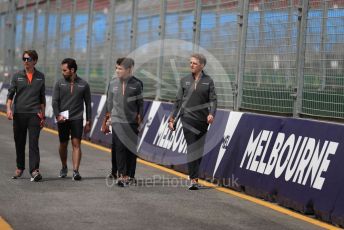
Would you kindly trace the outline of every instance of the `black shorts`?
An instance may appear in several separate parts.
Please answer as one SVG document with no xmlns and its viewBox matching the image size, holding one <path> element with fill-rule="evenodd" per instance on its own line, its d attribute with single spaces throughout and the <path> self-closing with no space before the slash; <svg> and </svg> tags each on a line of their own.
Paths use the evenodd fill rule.
<svg viewBox="0 0 344 230">
<path fill-rule="evenodd" d="M 70 134 L 71 136 L 71 138 L 76 138 L 80 139 L 82 138 L 83 130 L 83 120 L 81 119 L 77 120 L 66 120 L 66 121 L 62 123 L 58 123 L 58 128 L 59 138 L 60 142 L 67 142 L 69 139 Z"/>
</svg>

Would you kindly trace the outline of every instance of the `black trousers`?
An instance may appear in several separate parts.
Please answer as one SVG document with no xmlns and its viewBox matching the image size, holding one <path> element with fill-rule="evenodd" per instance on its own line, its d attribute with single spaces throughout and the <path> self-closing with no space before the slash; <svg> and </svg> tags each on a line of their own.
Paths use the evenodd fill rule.
<svg viewBox="0 0 344 230">
<path fill-rule="evenodd" d="M 40 127 L 40 119 L 37 114 L 23 113 L 15 113 L 13 121 L 13 128 L 14 136 L 16 151 L 16 157 L 17 168 L 23 170 L 25 169 L 25 149 L 27 134 L 27 130 L 29 133 L 29 165 L 30 173 L 39 168 L 40 161 L 39 142 L 39 137 L 41 128 Z"/>
<path fill-rule="evenodd" d="M 204 150 L 204 147 L 207 129 L 208 129 L 208 125 L 206 122 L 202 122 L 186 118 L 182 118 L 183 131 L 184 135 L 187 145 L 187 162 L 189 175 L 190 179 L 195 179 L 199 178 L 199 168 L 201 163 Z"/>
<path fill-rule="evenodd" d="M 111 155 L 111 162 L 112 168 L 112 172 L 115 176 L 117 173 L 117 169 L 116 152 L 116 140 L 115 131 L 113 127 L 112 128 L 112 138 Z"/>
<path fill-rule="evenodd" d="M 114 163 L 117 167 L 115 168 L 120 176 L 128 176 L 132 178 L 135 178 L 137 155 L 136 157 L 136 152 L 138 137 L 138 126 L 139 125 L 135 124 L 113 123 L 112 144 L 112 166 L 114 170 Z"/>
</svg>

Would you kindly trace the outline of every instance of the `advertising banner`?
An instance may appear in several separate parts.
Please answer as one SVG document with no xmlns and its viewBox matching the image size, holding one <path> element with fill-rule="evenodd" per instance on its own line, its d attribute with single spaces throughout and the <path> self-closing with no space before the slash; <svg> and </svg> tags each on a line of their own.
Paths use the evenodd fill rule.
<svg viewBox="0 0 344 230">
<path fill-rule="evenodd" d="M 179 120 L 175 131 L 170 131 L 168 127 L 168 121 L 172 108 L 172 104 L 168 104 L 157 101 L 153 101 L 147 111 L 142 128 L 141 137 L 138 146 L 138 150 L 140 157 L 156 163 L 169 166 L 172 165 L 182 165 L 187 163 L 186 155 L 187 153 L 187 147 L 182 128 L 182 124 Z M 225 129 L 223 122 L 227 120 L 228 112 L 218 111 L 216 117 L 215 121 L 209 128 L 206 138 L 206 142 L 204 150 L 204 155 L 210 154 L 222 143 L 224 138 L 223 136 Z"/>
<path fill-rule="evenodd" d="M 344 170 L 341 166 L 344 161 L 344 145 L 344 126 L 320 122 L 289 118 L 281 118 L 248 114 L 243 114 L 238 125 L 228 122 L 229 126 L 236 129 L 232 138 L 220 148 L 216 162 L 209 156 L 207 160 L 208 165 L 205 169 L 209 173 L 213 172 L 214 177 L 222 179 L 236 178 L 238 184 L 257 196 L 268 197 L 273 197 L 276 201 L 284 206 L 292 208 L 302 212 L 314 212 L 325 220 L 329 220 L 331 211 L 336 206 L 336 200 L 339 195 L 341 185 L 344 178 Z M 224 151 L 223 146 L 227 146 Z"/>
</svg>

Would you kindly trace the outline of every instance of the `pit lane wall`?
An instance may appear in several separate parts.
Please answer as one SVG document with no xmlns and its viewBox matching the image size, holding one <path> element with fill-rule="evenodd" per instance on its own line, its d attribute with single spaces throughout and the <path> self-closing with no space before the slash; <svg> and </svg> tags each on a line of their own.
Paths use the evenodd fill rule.
<svg viewBox="0 0 344 230">
<path fill-rule="evenodd" d="M 305 213 L 313 214 L 321 220 L 344 226 L 344 125 L 300 119 L 268 116 L 238 112 L 218 110 L 215 121 L 210 127 L 207 136 L 200 172 L 203 177 L 209 179 L 216 178 L 216 182 L 251 195 L 275 202 L 283 206 Z M 168 116 L 172 108 L 171 104 L 155 101 L 145 101 L 145 114 L 138 145 L 138 155 L 143 159 L 170 167 L 182 172 L 186 173 L 186 144 L 182 130 L 182 125 L 178 122 L 176 131 L 172 132 L 167 128 Z M 105 146 L 111 146 L 111 135 L 105 135 L 100 132 L 101 121 L 105 111 L 105 95 L 92 95 L 93 123 L 91 132 L 85 138 Z M 47 91 L 47 106 L 46 113 L 48 126 L 56 129 L 51 104 L 51 92 Z M 1 110 L 5 111 L 7 88 L 0 83 L 0 104 Z"/>
</svg>

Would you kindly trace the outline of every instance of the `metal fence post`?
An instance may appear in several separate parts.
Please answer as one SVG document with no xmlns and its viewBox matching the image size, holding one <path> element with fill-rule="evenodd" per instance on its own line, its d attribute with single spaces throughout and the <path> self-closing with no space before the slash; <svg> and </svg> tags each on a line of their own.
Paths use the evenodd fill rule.
<svg viewBox="0 0 344 230">
<path fill-rule="evenodd" d="M 4 71 L 8 73 L 7 78 L 4 79 L 4 82 L 8 82 L 10 79 L 10 77 L 14 71 L 15 55 L 15 48 L 16 26 L 16 11 L 17 5 L 16 0 L 11 0 L 9 1 L 8 2 L 8 12 L 6 16 L 5 22 L 6 26 L 6 34 L 4 44 L 5 49 L 4 56 L 4 67 L 5 67 Z"/>
<path fill-rule="evenodd" d="M 70 39 L 70 50 L 69 54 L 71 58 L 72 57 L 74 56 L 75 42 L 75 21 L 76 5 L 76 0 L 74 0 L 72 1 L 72 5 L 71 22 Z"/>
<path fill-rule="evenodd" d="M 45 21 L 44 32 L 43 49 L 43 73 L 46 73 L 47 71 L 47 56 L 48 46 L 47 48 L 48 40 L 48 36 L 49 22 L 49 18 L 50 12 L 49 14 L 50 6 L 50 0 L 47 0 L 45 4 Z"/>
<path fill-rule="evenodd" d="M 193 52 L 197 52 L 199 51 L 200 37 L 201 24 L 202 6 L 202 1 L 195 1 L 195 11 L 193 25 Z"/>
<path fill-rule="evenodd" d="M 105 78 L 106 83 L 105 85 L 104 94 L 108 93 L 107 92 L 107 87 L 111 78 L 112 78 L 113 68 L 113 59 L 112 54 L 114 45 L 114 41 L 113 37 L 114 31 L 116 4 L 116 0 L 111 0 L 109 13 L 107 19 L 108 32 L 107 33 L 107 44 L 105 47 L 106 51 L 105 49 L 107 59 L 106 64 L 105 74 L 106 80 Z"/>
<path fill-rule="evenodd" d="M 7 12 L 5 13 L 4 20 L 3 40 L 3 41 L 1 44 L 1 49 L 3 49 L 3 54 L 2 52 L 3 58 L 2 56 L 3 64 L 3 71 L 4 73 L 2 78 L 0 79 L 4 82 L 6 82 L 6 79 L 8 79 L 9 66 L 9 62 L 10 52 L 13 52 L 10 47 L 9 44 L 10 40 L 8 39 L 10 32 L 12 29 L 12 27 L 15 27 L 15 23 L 10 23 L 11 19 L 12 7 L 12 3 L 16 1 L 11 0 L 13 1 L 8 1 L 7 8 Z"/>
<path fill-rule="evenodd" d="M 22 19 L 22 23 L 21 40 L 21 52 L 22 52 L 26 49 L 25 45 L 26 31 L 26 27 L 27 11 L 27 4 L 28 0 L 24 0 L 24 5 Z"/>
<path fill-rule="evenodd" d="M 288 18 L 287 35 L 286 42 L 288 47 L 291 47 L 292 41 L 292 26 L 293 14 L 293 10 L 292 5 L 293 7 L 293 2 L 292 0 L 288 0 Z M 292 74 L 291 69 L 292 67 L 290 58 L 288 58 L 286 73 L 286 86 L 287 90 L 292 84 Z"/>
<path fill-rule="evenodd" d="M 180 11 L 179 13 L 178 11 L 178 34 L 182 34 L 183 32 L 182 22 L 183 20 L 183 16 Z M 184 0 L 179 0 L 179 7 L 181 10 L 184 6 Z M 179 47 L 178 48 L 179 50 Z"/>
<path fill-rule="evenodd" d="M 245 64 L 246 44 L 247 32 L 248 26 L 249 4 L 249 0 L 245 0 L 243 1 L 239 1 L 240 3 L 240 11 L 238 15 L 238 27 L 239 25 L 238 34 L 238 44 L 239 42 L 238 56 L 237 61 L 238 59 L 236 78 L 236 90 L 235 96 L 236 94 L 234 109 L 238 111 L 241 105 L 243 92 L 243 81 Z"/>
<path fill-rule="evenodd" d="M 16 31 L 17 33 L 15 22 L 16 22 L 17 12 L 17 1 L 13 0 L 12 0 L 11 9 L 10 20 L 12 21 L 9 21 L 15 24 L 13 26 L 12 24 L 10 31 L 9 29 L 10 35 L 9 33 L 10 47 L 8 54 L 9 56 L 9 62 L 10 68 L 9 68 L 11 75 L 14 71 L 15 63 L 16 55 L 15 57 L 16 42 L 15 44 L 16 36 Z"/>
<path fill-rule="evenodd" d="M 33 25 L 34 23 L 33 32 L 32 43 L 32 47 L 33 49 L 37 49 L 36 44 L 37 46 L 36 40 L 37 40 L 38 24 L 38 10 L 39 0 L 37 0 L 35 1 L 34 16 L 34 20 Z"/>
<path fill-rule="evenodd" d="M 221 23 L 220 19 L 221 15 L 221 0 L 217 0 L 216 3 L 216 18 L 215 27 L 212 33 L 213 33 L 213 37 L 214 36 L 219 33 L 221 29 L 220 30 L 221 26 L 220 27 Z M 214 47 L 215 50 L 218 50 L 221 45 L 219 42 L 215 42 Z M 221 61 L 221 59 L 224 60 L 224 55 L 222 55 L 218 57 Z"/>
<path fill-rule="evenodd" d="M 265 7 L 264 0 L 261 0 L 259 3 L 259 47 L 266 47 L 265 46 L 265 30 L 264 26 L 265 22 Z M 264 66 L 262 66 L 262 62 L 260 61 L 258 61 L 258 67 L 257 72 L 258 70 L 257 77 L 257 87 L 260 87 L 262 82 L 262 68 L 264 68 Z M 260 48 L 258 52 L 259 57 L 258 55 L 257 59 L 259 59 L 260 55 L 265 52 L 264 51 L 262 48 Z"/>
<path fill-rule="evenodd" d="M 6 19 L 4 20 L 1 14 L 0 16 L 0 49 L 2 50 L 0 53 L 1 54 L 0 61 L 0 72 L 5 71 L 5 65 L 7 45 L 6 44 L 6 38 L 7 34 L 6 27 L 3 28 L 1 27 L 5 24 L 3 23 Z M 8 4 L 7 8 L 7 12 L 4 15 L 4 17 L 8 17 L 6 16 L 8 15 L 10 10 Z M 0 76 L 0 81 L 3 81 L 3 74 L 1 78 Z"/>
<path fill-rule="evenodd" d="M 60 74 L 60 67 L 58 64 L 60 61 L 59 52 L 60 47 L 60 43 L 61 19 L 61 0 L 56 0 L 56 8 L 57 12 L 56 23 L 56 29 L 55 48 L 54 53 L 55 57 L 55 61 L 56 65 L 55 64 L 55 69 L 54 74 L 55 72 L 54 82 L 53 86 L 54 86 L 56 81 L 57 81 L 58 77 Z"/>
<path fill-rule="evenodd" d="M 308 10 L 309 0 L 303 0 L 302 2 L 302 6 L 299 6 L 298 9 L 299 14 L 298 17 L 298 36 L 296 65 L 297 67 L 297 83 L 296 96 L 296 100 L 294 104 L 293 115 L 295 117 L 299 117 L 299 116 L 302 112 L 302 99 L 303 95 L 304 79 L 304 69 L 306 38 L 307 22 Z"/>
<path fill-rule="evenodd" d="M 130 49 L 131 52 L 135 50 L 136 46 L 137 32 L 137 20 L 138 14 L 137 16 L 138 1 L 134 0 L 132 0 L 132 19 L 130 35 L 131 40 Z"/>
<path fill-rule="evenodd" d="M 82 77 L 87 81 L 89 81 L 90 70 L 91 58 L 92 40 L 93 21 L 93 10 L 94 0 L 89 0 L 88 19 L 87 39 L 86 61 L 85 76 Z"/>
<path fill-rule="evenodd" d="M 324 1 L 323 2 L 323 15 L 322 19 L 321 36 L 320 53 L 321 51 L 321 66 L 322 72 L 321 89 L 324 90 L 326 85 L 326 74 L 327 76 L 326 69 L 326 57 L 325 44 L 327 41 L 327 29 L 328 11 L 328 1 L 326 0 Z"/>
<path fill-rule="evenodd" d="M 160 6 L 160 16 L 159 35 L 160 41 L 159 54 L 159 58 L 157 64 L 157 74 L 156 93 L 155 100 L 159 100 L 161 97 L 161 89 L 162 75 L 162 71 L 164 59 L 165 32 L 166 24 L 166 16 L 167 2 L 166 0 L 162 0 Z"/>
</svg>

